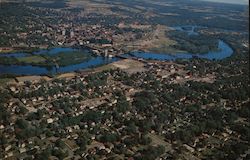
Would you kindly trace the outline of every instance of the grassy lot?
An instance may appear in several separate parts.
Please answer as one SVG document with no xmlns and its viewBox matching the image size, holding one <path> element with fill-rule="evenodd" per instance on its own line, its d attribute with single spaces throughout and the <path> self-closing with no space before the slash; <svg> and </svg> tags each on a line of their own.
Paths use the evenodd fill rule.
<svg viewBox="0 0 250 160">
<path fill-rule="evenodd" d="M 77 64 L 89 59 L 90 58 L 90 54 L 84 54 L 84 53 L 77 51 L 73 51 L 75 52 L 63 52 L 56 54 L 52 55 L 46 54 L 42 55 L 44 56 L 40 55 L 36 55 L 25 57 L 23 57 L 17 58 L 18 62 L 29 64 L 45 65 L 47 64 L 47 65 L 54 65 L 55 61 L 59 66 L 69 66 L 67 65 Z M 48 64 L 47 63 L 47 62 L 51 62 L 52 63 Z"/>
<path fill-rule="evenodd" d="M 157 47 L 150 48 L 149 50 L 150 52 L 159 53 L 174 53 L 172 54 L 177 53 L 181 53 L 185 51 L 181 51 L 174 48 L 169 45 L 173 45 L 171 44 L 166 43 L 168 42 L 162 41 L 157 45 L 156 45 Z"/>
<path fill-rule="evenodd" d="M 30 47 L 28 48 L 27 48 L 23 47 L 25 48 L 21 47 L 19 48 L 15 48 L 8 50 L 0 50 L 0 54 L 4 54 L 15 53 L 31 53 L 35 51 L 38 51 L 40 49 L 36 47 L 35 48 L 31 48 Z"/>
<path fill-rule="evenodd" d="M 107 70 L 115 69 L 115 67 L 111 64 L 107 64 L 109 65 L 105 65 L 95 68 L 94 69 L 95 72 L 101 72 Z"/>
<path fill-rule="evenodd" d="M 15 80 L 12 78 L 0 78 L 0 86 L 6 86 L 8 82 L 13 81 Z"/>
<path fill-rule="evenodd" d="M 72 52 L 68 52 L 66 53 L 62 52 L 54 55 L 47 55 L 46 57 L 52 61 L 54 61 L 58 63 L 60 67 L 61 66 L 65 66 L 74 64 L 78 64 L 91 58 L 91 55 L 87 53 L 85 54 L 80 51 L 76 51 Z"/>
<path fill-rule="evenodd" d="M 1 51 L 0 49 L 0 54 L 12 53 L 16 51 L 14 50 L 5 50 Z"/>
<path fill-rule="evenodd" d="M 19 62 L 28 63 L 40 63 L 45 61 L 46 59 L 40 56 L 35 55 L 33 56 L 23 57 L 17 58 Z"/>
<path fill-rule="evenodd" d="M 13 64 L 29 65 L 46 66 L 53 66 L 57 63 L 60 66 L 65 66 L 82 63 L 83 62 L 90 59 L 91 58 L 91 54 L 89 53 L 84 53 L 81 51 L 74 51 L 72 52 L 63 52 L 56 54 L 52 55 L 48 54 L 38 55 L 32 55 L 24 57 L 12 58 L 14 57 L 5 57 L 0 59 L 0 64 L 12 65 Z"/>
</svg>

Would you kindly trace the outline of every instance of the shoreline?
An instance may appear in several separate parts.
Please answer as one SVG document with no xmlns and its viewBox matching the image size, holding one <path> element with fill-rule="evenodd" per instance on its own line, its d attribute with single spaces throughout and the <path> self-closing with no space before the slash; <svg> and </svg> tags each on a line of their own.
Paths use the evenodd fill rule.
<svg viewBox="0 0 250 160">
<path fill-rule="evenodd" d="M 140 69 L 141 68 L 145 65 L 143 63 L 136 60 L 128 59 L 122 59 L 111 63 L 95 67 L 96 68 L 81 69 L 81 70 L 63 73 L 58 73 L 52 76 L 48 75 L 9 75 L 9 77 L 1 77 L 1 74 L 0 76 L 0 80 L 9 79 L 9 81 L 1 85 L 7 85 L 5 84 L 12 85 L 22 85 L 27 81 L 29 81 L 33 83 L 36 83 L 42 80 L 50 81 L 56 79 L 73 78 L 79 75 L 87 75 L 100 72 L 107 70 L 120 68 L 120 69 L 129 71 L 133 70 L 138 71 L 138 65 Z"/>
</svg>

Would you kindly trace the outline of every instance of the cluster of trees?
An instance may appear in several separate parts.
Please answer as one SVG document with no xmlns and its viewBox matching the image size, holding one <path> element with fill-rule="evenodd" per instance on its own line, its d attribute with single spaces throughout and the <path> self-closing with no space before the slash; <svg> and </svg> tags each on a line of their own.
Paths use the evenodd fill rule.
<svg viewBox="0 0 250 160">
<path fill-rule="evenodd" d="M 43 132 L 43 128 L 42 130 L 41 126 L 32 125 L 31 126 L 30 121 L 29 121 L 23 118 L 20 118 L 16 120 L 15 125 L 15 134 L 17 139 L 20 140 L 27 140 L 27 139 L 32 137 L 41 135 Z"/>
<path fill-rule="evenodd" d="M 157 98 L 154 94 L 153 92 L 147 91 L 142 91 L 144 92 L 140 92 L 135 95 L 135 99 L 133 103 L 133 104 L 139 112 L 151 111 L 151 108 L 153 111 L 153 107 L 156 103 L 157 105 Z"/>
<path fill-rule="evenodd" d="M 6 108 L 3 104 L 0 103 L 0 122 L 3 124 L 8 124 L 9 122 L 9 118 L 10 114 L 7 110 L 7 106 Z"/>
<path fill-rule="evenodd" d="M 203 35 L 202 34 L 195 36 L 191 36 L 184 32 L 176 31 L 172 31 L 170 32 L 166 32 L 166 35 L 172 39 L 178 42 L 178 43 L 173 46 L 175 48 L 179 50 L 188 51 L 186 52 L 197 54 L 207 53 L 210 51 L 217 51 L 218 49 L 218 40 L 209 36 Z"/>
<path fill-rule="evenodd" d="M 86 52 L 87 53 L 84 53 L 79 51 L 76 51 L 72 52 L 62 52 L 57 54 L 49 55 L 50 54 L 36 55 L 34 56 L 32 55 L 21 58 L 23 59 L 21 60 L 16 57 L 1 57 L 0 62 L 0 64 L 7 65 L 29 65 L 47 67 L 49 71 L 50 70 L 57 64 L 60 66 L 65 66 L 82 63 L 83 62 L 88 60 L 91 58 L 91 54 Z M 33 62 L 32 59 L 33 57 L 37 58 L 41 58 L 41 61 Z"/>
<path fill-rule="evenodd" d="M 14 43 L 19 43 L 24 41 L 24 40 L 17 37 L 17 33 L 25 32 L 29 32 L 30 28 L 27 27 L 30 22 L 36 23 L 36 25 L 34 29 L 38 28 L 43 25 L 45 21 L 39 21 L 43 18 L 41 16 L 39 20 L 38 20 L 36 16 L 37 15 L 45 15 L 39 10 L 33 10 L 22 3 L 10 2 L 6 3 L 5 1 L 5 3 L 1 3 L 0 20 L 2 30 L 0 32 L 1 37 L 0 44 L 3 47 L 10 46 Z M 46 39 L 40 34 L 41 35 L 35 34 L 37 35 L 28 35 L 29 39 L 28 37 L 25 43 L 28 44 L 48 44 L 52 43 L 44 40 Z M 15 25 L 13 26 L 19 26 L 18 29 L 17 29 L 11 26 Z M 27 16 L 28 18 L 30 20 L 27 20 Z M 4 34 L 4 32 L 6 33 L 8 34 Z"/>
<path fill-rule="evenodd" d="M 9 116 L 10 118 L 10 113 L 7 108 L 5 104 L 6 104 L 11 97 L 11 95 L 7 92 L 9 91 L 4 90 L 6 91 L 2 90 L 2 92 L 0 89 L 0 123 L 4 124 L 5 125 L 9 123 L 10 121 Z"/>
<path fill-rule="evenodd" d="M 75 51 L 71 52 L 67 52 L 63 53 L 65 52 L 58 53 L 54 55 L 46 55 L 46 59 L 50 61 L 54 61 L 60 66 L 66 66 L 70 65 L 77 64 L 81 63 L 91 58 L 91 57 L 90 53 L 84 53 L 81 51 Z"/>
<path fill-rule="evenodd" d="M 65 150 L 65 146 L 59 145 L 58 147 L 58 142 L 57 140 L 55 146 L 51 145 L 49 145 L 46 149 L 41 152 L 36 152 L 35 150 L 33 154 L 30 154 L 35 156 L 35 159 L 40 160 L 44 160 L 49 159 L 50 156 L 54 156 L 58 158 L 59 159 L 63 159 L 67 157 L 68 157 L 69 153 L 68 152 L 66 148 Z M 29 160 L 29 157 L 26 159 Z M 63 143 L 65 142 L 60 142 Z M 32 159 L 31 156 L 30 158 Z"/>
<path fill-rule="evenodd" d="M 206 156 L 212 159 L 223 159 L 234 160 L 240 157 L 238 156 L 244 154 L 246 150 L 247 150 L 249 145 L 242 143 L 239 142 L 235 140 L 231 140 L 231 141 L 226 142 L 223 147 L 216 148 L 212 149 L 212 151 L 211 152 L 206 154 Z M 250 157 L 250 156 L 248 153 L 245 158 L 245 159 L 249 159 Z"/>
<path fill-rule="evenodd" d="M 49 88 L 43 84 L 40 85 L 42 85 L 39 89 L 35 90 L 27 91 L 29 92 L 25 91 L 21 91 L 20 93 L 15 94 L 16 97 L 21 98 L 26 98 L 26 99 L 34 97 L 38 97 L 42 96 L 42 98 L 45 94 L 46 97 L 55 95 L 56 94 L 63 92 L 67 89 L 66 88 L 65 86 L 56 86 Z"/>
<path fill-rule="evenodd" d="M 159 157 L 163 154 L 165 153 L 165 147 L 161 145 L 157 145 L 159 146 L 149 146 L 145 149 L 144 149 L 138 153 L 141 153 L 137 156 L 135 156 L 135 160 L 139 160 L 141 159 L 146 160 L 150 160 L 155 159 Z"/>
<path fill-rule="evenodd" d="M 76 106 L 77 108 L 76 100 L 78 99 L 74 98 L 64 97 L 52 102 L 51 104 L 53 105 L 54 109 L 58 111 L 58 110 L 63 109 L 66 114 L 71 113 Z"/>
<path fill-rule="evenodd" d="M 97 44 L 95 43 L 102 44 L 112 44 L 112 41 L 111 41 L 107 39 L 97 39 L 93 38 L 89 40 L 90 43 L 94 43 Z"/>
</svg>

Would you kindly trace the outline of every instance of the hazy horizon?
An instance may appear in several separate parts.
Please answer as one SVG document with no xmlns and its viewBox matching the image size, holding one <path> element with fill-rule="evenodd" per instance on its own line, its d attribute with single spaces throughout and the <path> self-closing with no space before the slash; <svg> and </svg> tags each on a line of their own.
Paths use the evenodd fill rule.
<svg viewBox="0 0 250 160">
<path fill-rule="evenodd" d="M 241 4 L 248 5 L 249 4 L 248 0 L 200 0 L 202 1 L 206 1 L 217 2 L 226 3 L 237 4 Z"/>
</svg>

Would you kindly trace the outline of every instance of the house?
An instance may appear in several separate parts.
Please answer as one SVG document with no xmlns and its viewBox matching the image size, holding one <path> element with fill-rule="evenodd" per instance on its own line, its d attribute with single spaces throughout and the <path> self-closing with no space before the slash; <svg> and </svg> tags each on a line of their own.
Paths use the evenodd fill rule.
<svg viewBox="0 0 250 160">
<path fill-rule="evenodd" d="M 65 140 L 64 142 L 67 147 L 72 151 L 76 151 L 77 150 L 80 148 L 76 143 L 74 140 Z"/>
<path fill-rule="evenodd" d="M 4 129 L 5 128 L 4 125 L 0 125 L 0 129 Z"/>
<path fill-rule="evenodd" d="M 195 152 L 195 149 L 190 146 L 186 144 L 184 144 L 183 147 L 188 151 L 192 153 Z"/>
<path fill-rule="evenodd" d="M 43 140 L 47 137 L 46 136 L 45 134 L 41 134 L 40 137 L 41 140 Z"/>
<path fill-rule="evenodd" d="M 6 152 L 10 150 L 12 147 L 11 145 L 7 145 L 5 148 L 5 150 Z"/>
<path fill-rule="evenodd" d="M 16 88 L 13 86 L 11 86 L 10 89 L 12 92 L 16 92 Z"/>
<path fill-rule="evenodd" d="M 26 148 L 20 148 L 19 151 L 20 153 L 24 153 L 28 151 L 27 150 Z"/>
<path fill-rule="evenodd" d="M 13 152 L 9 152 L 9 154 L 8 152 L 6 156 L 5 154 L 5 158 L 8 158 L 13 156 L 14 155 Z"/>
<path fill-rule="evenodd" d="M 66 129 L 68 133 L 72 133 L 73 131 L 71 127 L 66 127 Z"/>
<path fill-rule="evenodd" d="M 54 122 L 52 118 L 48 118 L 50 119 L 47 119 L 47 123 L 50 124 Z"/>
</svg>

